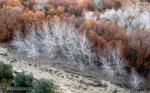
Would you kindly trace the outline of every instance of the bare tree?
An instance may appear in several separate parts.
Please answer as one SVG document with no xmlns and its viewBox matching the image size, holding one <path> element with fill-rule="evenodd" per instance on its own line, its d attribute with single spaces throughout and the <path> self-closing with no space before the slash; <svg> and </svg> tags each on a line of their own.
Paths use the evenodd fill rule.
<svg viewBox="0 0 150 93">
<path fill-rule="evenodd" d="M 101 57 L 102 62 L 103 64 L 103 68 L 106 73 L 112 77 L 116 74 L 120 74 L 121 75 L 125 74 L 125 70 L 124 67 L 126 66 L 125 62 L 126 62 L 123 57 L 119 48 L 115 49 L 114 49 L 110 47 L 108 47 L 106 51 L 106 55 L 105 53 L 104 56 Z"/>
<path fill-rule="evenodd" d="M 14 37 L 13 35 L 12 45 L 20 51 L 23 51 L 21 50 L 25 49 L 24 41 L 23 40 L 23 36 L 22 32 L 18 31 L 14 31 Z"/>
<path fill-rule="evenodd" d="M 48 22 L 44 22 L 41 28 L 37 27 L 34 27 L 34 26 L 26 30 L 25 35 L 26 36 L 22 37 L 21 36 L 22 33 L 15 33 L 16 37 L 15 35 L 13 42 L 13 45 L 17 46 L 18 49 L 21 48 L 23 49 L 21 50 L 26 52 L 28 57 L 34 59 L 40 55 L 47 56 L 49 57 L 49 60 L 52 60 L 52 58 L 57 58 L 57 57 L 61 58 L 65 60 L 64 62 L 69 62 L 69 64 L 81 65 L 79 66 L 81 67 L 79 68 L 84 69 L 84 66 L 89 65 L 89 62 L 91 62 L 91 45 L 90 43 L 86 37 L 86 31 L 83 32 L 85 33 L 78 34 L 76 29 L 72 24 L 68 24 L 64 22 L 56 22 L 52 23 Z M 42 50 L 42 54 L 41 52 Z"/>
<path fill-rule="evenodd" d="M 117 10 L 113 9 L 108 10 L 101 15 L 100 17 L 101 19 L 105 19 L 113 21 L 119 24 L 124 28 L 127 29 L 127 33 L 129 34 L 135 30 L 135 29 L 146 26 L 147 25 L 149 25 L 148 22 L 145 21 L 145 19 L 148 19 L 148 14 L 141 12 L 143 11 L 138 8 L 134 8 L 129 6 L 124 6 L 126 7 L 123 7 Z M 142 21 L 141 19 L 142 17 Z M 144 21 L 143 19 L 144 17 Z"/>
<path fill-rule="evenodd" d="M 35 0 L 35 3 L 33 7 L 34 10 L 40 10 L 45 11 L 45 8 L 48 7 L 48 1 L 50 0 Z"/>
<path fill-rule="evenodd" d="M 102 9 L 103 7 L 103 0 L 92 0 L 95 5 L 97 8 L 98 9 Z"/>
<path fill-rule="evenodd" d="M 38 41 L 38 37 L 36 31 L 36 27 L 33 27 L 27 30 L 27 34 L 25 39 L 24 42 L 25 40 L 26 49 L 28 57 L 35 59 L 34 58 L 39 56 L 39 50 Z"/>
<path fill-rule="evenodd" d="M 90 60 L 90 55 L 91 57 L 90 53 L 91 55 L 90 47 L 90 43 L 86 37 L 86 33 L 84 32 L 83 34 L 77 35 L 76 29 L 73 25 L 65 23 L 66 22 L 61 23 L 53 23 L 52 26 L 51 30 L 54 37 L 53 40 L 55 41 L 56 47 L 54 48 L 58 48 L 54 50 L 58 50 L 57 51 L 62 53 L 59 53 L 63 55 L 59 55 L 63 57 L 64 57 L 70 61 L 71 62 L 79 63 L 87 61 L 88 63 Z"/>
<path fill-rule="evenodd" d="M 134 89 L 138 88 L 141 83 L 144 82 L 144 79 L 137 73 L 135 69 L 132 69 L 132 72 L 130 76 L 130 82 L 133 88 L 136 88 Z"/>
<path fill-rule="evenodd" d="M 92 19 L 97 20 L 97 16 L 93 14 L 95 13 L 94 12 L 88 11 L 87 10 L 84 14 L 85 19 L 88 19 L 86 20 Z"/>
</svg>

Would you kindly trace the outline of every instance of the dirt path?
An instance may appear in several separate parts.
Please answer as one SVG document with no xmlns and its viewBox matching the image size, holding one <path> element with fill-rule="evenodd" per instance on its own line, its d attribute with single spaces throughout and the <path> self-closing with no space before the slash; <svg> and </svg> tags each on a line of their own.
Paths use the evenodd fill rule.
<svg viewBox="0 0 150 93">
<path fill-rule="evenodd" d="M 1 61 L 7 64 L 12 64 L 14 70 L 18 71 L 19 72 L 25 71 L 27 73 L 32 73 L 35 78 L 38 79 L 45 78 L 43 79 L 48 79 L 60 87 L 58 90 L 59 93 L 129 93 L 129 90 L 124 89 L 119 87 L 119 86 L 114 85 L 109 82 L 102 80 L 96 80 L 92 78 L 84 77 L 80 75 L 69 73 L 66 72 L 61 69 L 57 69 L 53 67 L 47 66 L 42 66 L 31 64 L 27 64 L 29 63 L 21 59 L 15 57 L 7 52 L 7 48 L 4 48 L 0 47 L 0 61 Z"/>
</svg>

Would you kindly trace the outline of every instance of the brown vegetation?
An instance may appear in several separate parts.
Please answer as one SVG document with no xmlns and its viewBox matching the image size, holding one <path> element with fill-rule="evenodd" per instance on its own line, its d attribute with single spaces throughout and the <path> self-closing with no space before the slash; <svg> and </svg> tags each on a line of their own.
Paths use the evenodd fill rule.
<svg viewBox="0 0 150 93">
<path fill-rule="evenodd" d="M 128 42 L 125 46 L 126 46 L 124 50 L 124 56 L 129 60 L 129 64 L 130 68 L 135 67 L 136 67 L 137 71 L 142 74 L 146 76 L 149 73 L 150 69 L 150 46 L 149 48 L 150 44 L 150 33 L 146 31 L 142 31 L 144 32 L 135 32 L 132 34 L 133 35 L 129 37 Z"/>
<path fill-rule="evenodd" d="M 7 29 L 4 28 L 0 28 L 0 43 L 2 41 L 3 42 L 7 41 L 12 38 L 12 32 Z"/>
</svg>

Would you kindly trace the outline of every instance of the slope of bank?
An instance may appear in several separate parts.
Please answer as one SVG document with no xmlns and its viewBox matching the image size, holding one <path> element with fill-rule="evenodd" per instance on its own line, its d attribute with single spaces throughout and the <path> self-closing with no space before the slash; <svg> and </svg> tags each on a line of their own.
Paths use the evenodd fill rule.
<svg viewBox="0 0 150 93">
<path fill-rule="evenodd" d="M 12 65 L 14 70 L 20 72 L 24 71 L 24 72 L 28 73 L 32 73 L 34 77 L 34 78 L 39 79 L 43 78 L 51 81 L 55 84 L 59 86 L 58 91 L 58 93 L 130 93 L 130 90 L 126 89 L 120 87 L 110 83 L 110 82 L 103 80 L 96 80 L 95 78 L 82 76 L 79 74 L 71 73 L 67 72 L 62 69 L 58 69 L 54 67 L 45 65 L 31 64 L 30 64 L 26 61 L 20 58 L 16 57 L 8 52 L 8 49 L 5 47 L 0 47 L 0 61 L 5 63 L 6 64 L 10 64 Z M 146 92 L 141 92 L 144 93 Z"/>
</svg>

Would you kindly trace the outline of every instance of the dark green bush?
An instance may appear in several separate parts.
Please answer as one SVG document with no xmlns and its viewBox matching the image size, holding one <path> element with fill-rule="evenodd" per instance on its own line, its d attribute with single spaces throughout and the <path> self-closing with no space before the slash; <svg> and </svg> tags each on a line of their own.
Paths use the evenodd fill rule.
<svg viewBox="0 0 150 93">
<path fill-rule="evenodd" d="M 14 87 L 32 87 L 33 77 L 32 75 L 25 75 L 25 73 L 23 72 L 21 73 L 17 73 L 15 77 L 14 78 Z"/>
<path fill-rule="evenodd" d="M 31 93 L 54 93 L 54 90 L 53 83 L 52 83 L 47 80 L 42 79 L 40 80 L 36 80 L 33 84 L 33 88 Z"/>
<path fill-rule="evenodd" d="M 12 66 L 10 65 L 4 64 L 0 64 L 0 85 L 5 85 L 9 84 L 12 80 L 13 79 L 13 75 Z"/>
</svg>

